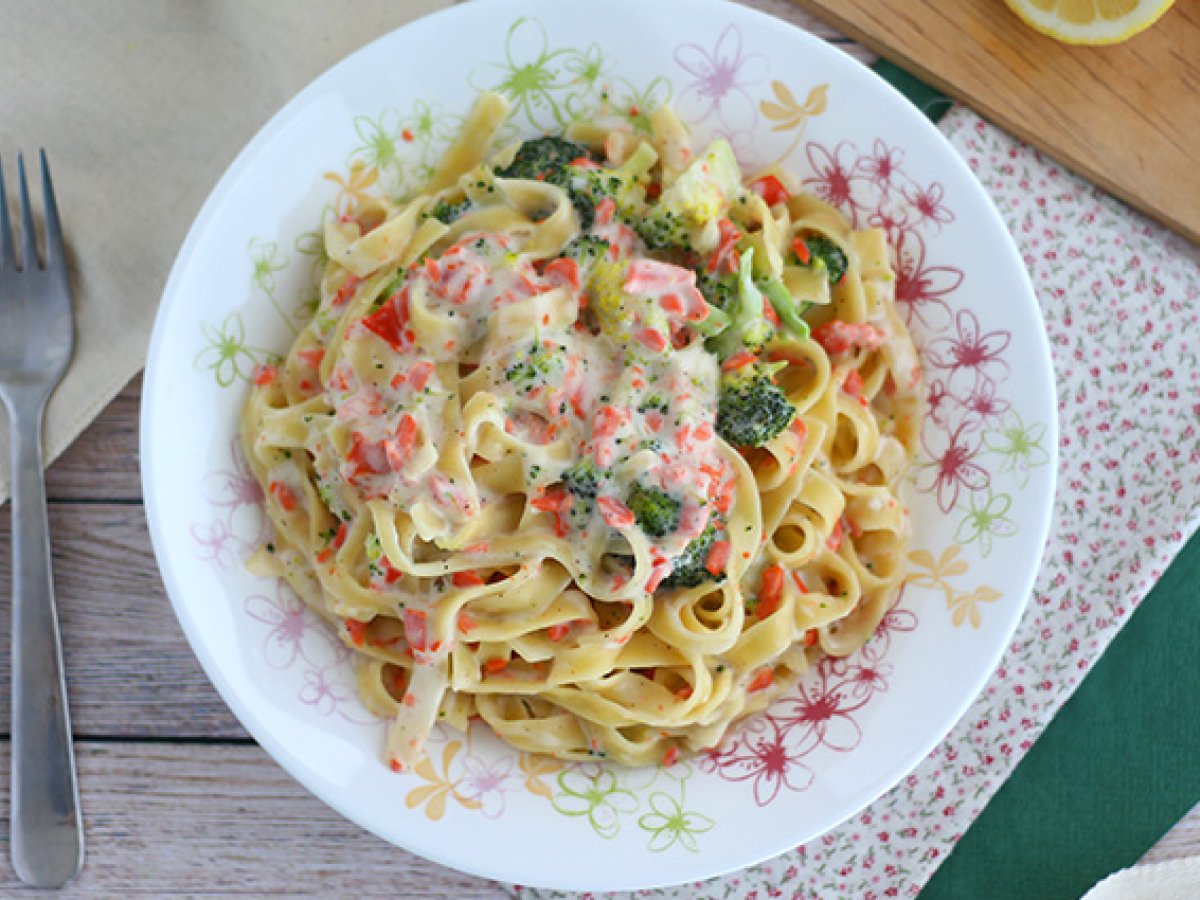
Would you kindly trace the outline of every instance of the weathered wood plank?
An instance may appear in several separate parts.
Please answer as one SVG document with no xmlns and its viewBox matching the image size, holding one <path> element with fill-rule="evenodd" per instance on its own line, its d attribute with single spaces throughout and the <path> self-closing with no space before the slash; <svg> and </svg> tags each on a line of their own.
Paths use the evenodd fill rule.
<svg viewBox="0 0 1200 900">
<path fill-rule="evenodd" d="M 1138 861 L 1139 865 L 1189 857 L 1200 856 L 1200 802 L 1153 847 Z"/>
<path fill-rule="evenodd" d="M 141 396 L 142 377 L 140 373 L 131 380 L 71 447 L 66 450 L 46 471 L 47 494 L 51 501 L 96 500 L 136 501 L 141 499 L 138 442 L 138 420 Z"/>
<path fill-rule="evenodd" d="M 257 746 L 168 745 L 83 742 L 76 746 L 85 826 L 88 858 L 81 876 L 56 897 L 311 897 L 501 898 L 508 896 L 498 884 L 441 867 L 386 843 L 339 816 L 296 783 Z M 0 897 L 35 896 L 15 879 L 8 857 L 8 799 L 6 790 L 0 797 Z M 0 770 L 8 769 L 9 747 L 0 743 Z"/>
<path fill-rule="evenodd" d="M 167 599 L 152 553 L 141 505 L 55 503 L 49 507 L 58 603 L 75 733 L 104 736 L 240 738 L 247 737 L 209 683 L 184 638 Z M 9 717 L 9 616 L 0 614 L 0 732 L 7 732 Z M 11 553 L 9 516 L 0 517 L 0 597 L 10 593 Z"/>
</svg>

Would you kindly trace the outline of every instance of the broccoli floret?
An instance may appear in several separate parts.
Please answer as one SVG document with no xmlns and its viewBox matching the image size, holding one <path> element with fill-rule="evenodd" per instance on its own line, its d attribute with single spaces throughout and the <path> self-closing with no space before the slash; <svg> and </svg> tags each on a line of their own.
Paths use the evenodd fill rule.
<svg viewBox="0 0 1200 900">
<path fill-rule="evenodd" d="M 627 505 L 634 515 L 640 528 L 649 536 L 660 538 L 675 531 L 679 525 L 682 507 L 682 502 L 661 489 L 654 488 L 635 483 L 632 487 L 626 501 Z"/>
<path fill-rule="evenodd" d="M 587 147 L 558 136 L 547 136 L 522 142 L 511 163 L 495 173 L 500 177 L 546 181 L 563 187 L 571 177 L 570 164 L 581 158 L 592 160 L 592 154 Z"/>
<path fill-rule="evenodd" d="M 578 527 L 583 527 L 593 515 L 600 481 L 603 477 L 603 473 L 589 457 L 563 472 L 561 479 L 572 499 L 569 515 L 573 523 Z"/>
<path fill-rule="evenodd" d="M 661 582 L 661 587 L 695 587 L 707 582 L 719 582 L 725 578 L 725 572 L 715 575 L 707 569 L 707 559 L 713 544 L 722 533 L 711 519 L 709 523 L 701 534 L 688 543 L 683 552 L 675 559 L 672 573 Z"/>
<path fill-rule="evenodd" d="M 561 256 L 574 260 L 577 264 L 581 273 L 581 280 L 586 281 L 587 274 L 597 262 L 610 260 L 610 243 L 600 238 L 592 235 L 582 235 L 572 240 L 563 248 Z"/>
<path fill-rule="evenodd" d="M 726 311 L 730 318 L 730 324 L 707 343 L 707 349 L 719 356 L 722 360 L 744 349 L 748 349 L 755 352 L 771 339 L 775 328 L 765 316 L 763 295 L 753 281 L 752 272 L 753 247 L 743 253 L 740 259 L 738 277 L 738 292 L 735 300 Z"/>
<path fill-rule="evenodd" d="M 848 266 L 848 261 L 845 252 L 833 241 L 823 235 L 817 234 L 802 238 L 803 242 L 808 249 L 809 257 L 808 262 L 802 262 L 793 249 L 796 264 L 803 265 L 810 268 L 819 266 L 824 269 L 827 275 L 830 285 L 837 285 L 844 276 Z"/>
<path fill-rule="evenodd" d="M 439 199 L 433 207 L 425 213 L 425 217 L 436 219 L 447 225 L 451 224 L 467 212 L 472 206 L 470 199 L 466 198 L 456 203 L 450 203 L 443 199 Z"/>
<path fill-rule="evenodd" d="M 741 176 L 733 151 L 726 140 L 719 138 L 694 160 L 662 194 L 637 225 L 638 232 L 649 247 L 677 246 L 703 252 L 716 246 L 718 238 L 718 223 L 741 188 Z"/>
<path fill-rule="evenodd" d="M 540 341 L 534 340 L 527 351 L 518 351 L 514 362 L 505 369 L 505 380 L 516 384 L 518 389 L 531 390 L 535 385 L 547 383 L 553 374 L 562 368 L 563 362 L 562 347 L 547 347 Z"/>
<path fill-rule="evenodd" d="M 640 219 L 640 210 L 645 197 L 645 184 L 649 181 L 648 173 L 657 161 L 657 154 L 649 144 L 643 142 L 624 163 L 616 168 L 573 167 L 570 171 L 571 177 L 565 187 L 570 198 L 580 216 L 582 225 L 585 230 L 593 225 L 595 207 L 607 198 L 612 200 L 619 215 L 628 220 Z"/>
<path fill-rule="evenodd" d="M 737 274 L 719 274 L 702 269 L 697 271 L 696 285 L 707 301 L 713 306 L 726 311 L 731 308 L 738 294 L 738 288 L 739 280 Z"/>
<path fill-rule="evenodd" d="M 585 459 L 563 472 L 561 479 L 568 492 L 573 496 L 582 500 L 594 501 L 597 495 L 598 487 L 602 474 L 593 461 L 589 459 Z"/>
<path fill-rule="evenodd" d="M 579 170 L 570 164 L 581 159 L 595 161 L 591 151 L 585 146 L 558 136 L 547 136 L 526 141 L 521 144 L 510 164 L 495 173 L 501 177 L 544 181 L 562 188 L 567 192 L 583 223 L 585 229 L 592 224 L 594 213 L 594 202 L 584 195 L 580 194 L 574 186 Z"/>
<path fill-rule="evenodd" d="M 759 447 L 769 441 L 790 424 L 795 414 L 795 409 L 774 381 L 775 366 L 752 363 L 722 375 L 716 424 L 717 434 L 734 447 Z"/>
</svg>

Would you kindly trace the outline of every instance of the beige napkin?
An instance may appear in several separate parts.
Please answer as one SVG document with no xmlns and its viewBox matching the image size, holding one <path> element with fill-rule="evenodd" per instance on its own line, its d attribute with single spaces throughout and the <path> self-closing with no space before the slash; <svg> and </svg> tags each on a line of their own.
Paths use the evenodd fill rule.
<svg viewBox="0 0 1200 900">
<path fill-rule="evenodd" d="M 84 3 L 47 3 L 40 0 L 0 0 L 0 154 L 14 201 L 16 151 L 36 164 L 37 147 L 46 148 L 72 263 L 77 345 L 73 362 L 50 404 L 45 432 L 47 462 L 57 457 L 143 365 L 153 320 L 172 261 L 203 200 L 242 146 L 276 110 L 321 72 L 360 46 L 408 21 L 451 4 L 450 0 L 98 0 Z M 0 424 L 0 503 L 8 496 L 8 425 Z"/>
</svg>

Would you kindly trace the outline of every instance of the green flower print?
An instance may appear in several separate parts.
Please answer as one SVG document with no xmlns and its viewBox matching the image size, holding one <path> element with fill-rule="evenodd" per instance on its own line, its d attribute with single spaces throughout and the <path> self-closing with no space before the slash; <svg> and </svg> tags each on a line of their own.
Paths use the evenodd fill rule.
<svg viewBox="0 0 1200 900">
<path fill-rule="evenodd" d="M 248 242 L 248 250 L 252 263 L 251 286 L 271 295 L 275 293 L 276 283 L 275 274 L 286 269 L 286 260 L 279 255 L 278 243 L 255 237 Z"/>
<path fill-rule="evenodd" d="M 627 89 L 622 97 L 617 111 L 630 125 L 637 132 L 648 135 L 652 133 L 650 117 L 653 112 L 670 101 L 672 93 L 671 83 L 661 76 L 651 81 L 645 88 L 639 91 L 632 84 L 626 83 Z"/>
<path fill-rule="evenodd" d="M 681 784 L 680 801 L 659 791 L 649 797 L 650 811 L 638 818 L 638 826 L 652 835 L 648 847 L 653 852 L 662 852 L 678 843 L 690 852 L 699 852 L 696 835 L 710 830 L 716 825 L 714 820 L 700 813 L 682 808 L 683 792 Z"/>
<path fill-rule="evenodd" d="M 248 243 L 251 266 L 251 274 L 250 281 L 251 287 L 261 291 L 266 295 L 284 322 L 295 335 L 298 330 L 276 298 L 276 273 L 281 272 L 287 268 L 287 260 L 280 255 L 278 243 L 253 236 Z"/>
<path fill-rule="evenodd" d="M 533 128 L 546 132 L 562 130 L 570 118 L 552 93 L 569 85 L 569 79 L 563 79 L 557 68 L 566 50 L 549 50 L 545 27 L 537 20 L 523 17 L 516 20 L 508 30 L 505 43 L 504 62 L 489 64 L 486 68 L 493 70 L 492 76 L 473 71 L 469 79 L 473 87 L 494 90 L 510 99 L 513 117 L 523 116 Z"/>
<path fill-rule="evenodd" d="M 553 806 L 559 813 L 569 816 L 587 816 L 589 823 L 599 836 L 610 840 L 618 834 L 620 827 L 620 816 L 634 811 L 638 805 L 636 797 L 629 791 L 619 787 L 616 776 L 609 770 L 590 765 L 585 765 L 563 771 L 556 779 L 561 790 L 553 798 Z"/>
<path fill-rule="evenodd" d="M 255 348 L 248 348 L 245 344 L 245 332 L 240 313 L 234 312 L 227 316 L 218 329 L 205 322 L 201 322 L 201 331 L 207 343 L 194 358 L 194 367 L 199 370 L 206 370 L 214 372 L 219 387 L 229 387 L 237 379 L 248 381 L 257 365 L 271 358 L 271 354 L 267 351 Z"/>
<path fill-rule="evenodd" d="M 399 113 L 394 110 L 386 110 L 377 117 L 359 116 L 354 118 L 353 125 L 361 143 L 354 147 L 348 159 L 348 166 L 356 161 L 365 167 L 388 173 L 398 181 L 403 177 L 403 163 L 400 152 L 400 145 L 402 130 L 399 120 Z"/>
<path fill-rule="evenodd" d="M 1017 412 L 1012 411 L 1000 429 L 984 434 L 984 445 L 989 451 L 1003 457 L 998 472 L 1015 474 L 1018 488 L 1023 489 L 1028 483 L 1030 471 L 1049 462 L 1049 453 L 1042 445 L 1046 429 L 1045 424 L 1025 425 Z"/>
<path fill-rule="evenodd" d="M 614 61 L 604 55 L 598 44 L 593 43 L 583 50 L 569 51 L 562 66 L 572 75 L 572 84 L 584 93 L 598 93 L 602 79 L 614 69 Z"/>
<path fill-rule="evenodd" d="M 981 507 L 977 493 L 969 493 L 968 498 L 968 511 L 958 528 L 954 539 L 959 543 L 968 544 L 978 540 L 983 557 L 989 556 L 993 546 L 993 537 L 1008 537 L 1016 533 L 1017 525 L 1006 515 L 1013 502 L 1008 494 L 992 494 L 989 490 L 986 502 Z"/>
</svg>

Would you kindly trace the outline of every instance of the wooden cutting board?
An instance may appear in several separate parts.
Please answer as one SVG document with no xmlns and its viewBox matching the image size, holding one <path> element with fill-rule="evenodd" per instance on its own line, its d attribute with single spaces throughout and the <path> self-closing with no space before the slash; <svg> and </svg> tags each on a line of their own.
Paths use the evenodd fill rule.
<svg viewBox="0 0 1200 900">
<path fill-rule="evenodd" d="M 1029 28 L 998 0 L 793 0 L 819 18 L 1039 149 L 1066 166 L 1191 240 L 1200 244 L 1200 1 L 1179 0 L 1153 27 L 1123 44 L 1100 48 L 1066 46 Z"/>
</svg>

